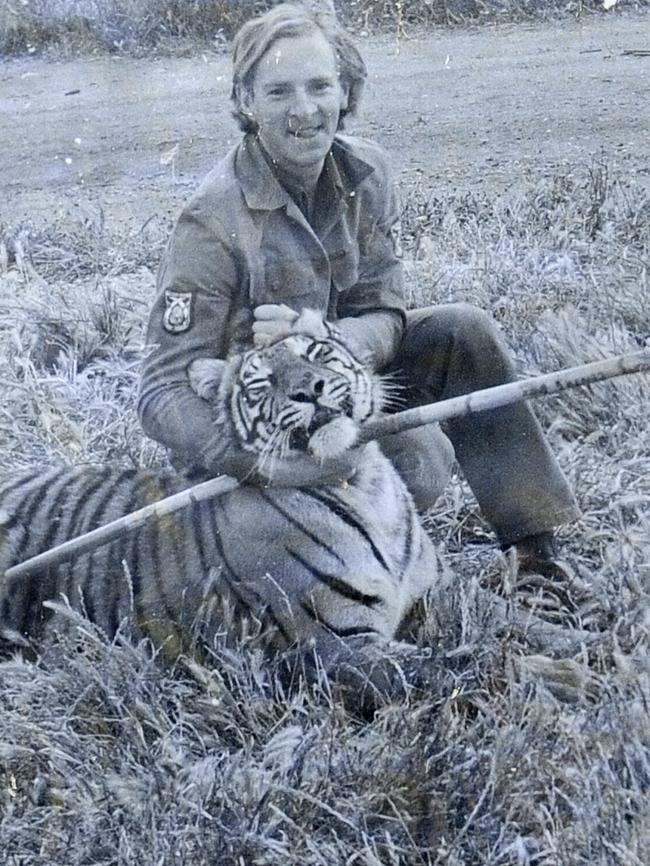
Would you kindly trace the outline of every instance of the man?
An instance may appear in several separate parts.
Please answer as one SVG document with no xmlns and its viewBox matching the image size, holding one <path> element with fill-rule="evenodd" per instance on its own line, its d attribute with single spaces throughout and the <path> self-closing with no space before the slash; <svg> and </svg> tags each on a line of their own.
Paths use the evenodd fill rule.
<svg viewBox="0 0 650 866">
<path fill-rule="evenodd" d="M 405 405 L 442 399 L 512 380 L 515 370 L 493 322 L 479 310 L 465 305 L 448 305 L 405 312 L 397 237 L 398 205 L 385 154 L 376 145 L 339 133 L 344 116 L 356 109 L 367 72 L 361 56 L 331 15 L 284 3 L 243 26 L 234 43 L 233 101 L 243 140 L 213 169 L 180 216 L 161 265 L 158 296 L 150 320 L 148 341 L 154 348 L 145 365 L 138 411 L 146 433 L 170 448 L 174 464 L 189 471 L 224 471 L 242 476 L 247 469 L 224 458 L 215 462 L 210 410 L 190 389 L 186 368 L 195 357 L 223 357 L 246 345 L 265 346 L 289 333 L 301 309 L 315 308 L 336 325 L 357 355 L 378 369 L 395 371 L 405 386 Z M 553 564 L 552 534 L 554 527 L 578 516 L 575 500 L 527 404 L 521 404 L 449 422 L 444 436 L 437 426 L 387 438 L 382 445 L 404 476 L 420 507 L 433 503 L 447 478 L 454 452 L 488 520 L 505 548 L 516 544 L 521 569 L 547 573 L 560 567 Z M 312 484 L 321 473 L 345 474 L 345 464 L 321 468 L 307 454 L 276 470 L 274 484 L 298 478 Z"/>
</svg>

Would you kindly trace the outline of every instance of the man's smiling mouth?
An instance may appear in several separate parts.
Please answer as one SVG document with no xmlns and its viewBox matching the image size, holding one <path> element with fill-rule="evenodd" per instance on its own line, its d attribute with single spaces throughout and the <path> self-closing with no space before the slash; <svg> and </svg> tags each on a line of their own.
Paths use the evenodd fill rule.
<svg viewBox="0 0 650 866">
<path fill-rule="evenodd" d="M 310 139 L 316 137 L 322 130 L 322 126 L 305 128 L 295 130 L 289 130 L 289 135 L 294 138 L 303 139 Z"/>
</svg>

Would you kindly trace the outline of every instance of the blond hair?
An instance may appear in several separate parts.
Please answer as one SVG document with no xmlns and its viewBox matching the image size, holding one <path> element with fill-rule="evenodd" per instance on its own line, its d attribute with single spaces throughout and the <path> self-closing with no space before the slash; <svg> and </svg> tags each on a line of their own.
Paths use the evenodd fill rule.
<svg viewBox="0 0 650 866">
<path fill-rule="evenodd" d="M 367 74 L 367 70 L 363 58 L 347 33 L 338 23 L 331 4 L 301 6 L 288 3 L 283 3 L 244 24 L 236 34 L 233 45 L 233 80 L 231 96 L 235 107 L 232 113 L 245 133 L 258 130 L 254 120 L 244 109 L 244 96 L 251 93 L 257 64 L 274 43 L 280 39 L 322 33 L 334 51 L 337 59 L 339 80 L 347 96 L 347 108 L 341 111 L 339 124 L 347 114 L 353 114 L 357 109 Z"/>
</svg>

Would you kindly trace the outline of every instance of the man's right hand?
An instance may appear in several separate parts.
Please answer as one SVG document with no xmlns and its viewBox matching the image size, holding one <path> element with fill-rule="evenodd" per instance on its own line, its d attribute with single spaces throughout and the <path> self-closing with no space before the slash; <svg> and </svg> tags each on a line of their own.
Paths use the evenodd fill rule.
<svg viewBox="0 0 650 866">
<path fill-rule="evenodd" d="M 356 472 L 359 462 L 360 453 L 358 449 L 353 449 L 342 454 L 337 457 L 320 461 L 307 454 L 301 453 L 296 453 L 286 458 L 277 458 L 256 471 L 258 475 L 271 486 L 298 487 L 319 486 L 325 484 L 338 484 L 346 481 Z"/>
<path fill-rule="evenodd" d="M 307 454 L 294 452 L 290 457 L 268 460 L 260 467 L 256 456 L 246 452 L 223 456 L 218 463 L 218 473 L 230 475 L 242 482 L 266 486 L 291 487 L 300 487 L 319 486 L 325 484 L 337 484 L 348 480 L 355 472 L 358 466 L 360 453 L 358 449 L 352 449 L 335 458 L 320 461 Z"/>
</svg>

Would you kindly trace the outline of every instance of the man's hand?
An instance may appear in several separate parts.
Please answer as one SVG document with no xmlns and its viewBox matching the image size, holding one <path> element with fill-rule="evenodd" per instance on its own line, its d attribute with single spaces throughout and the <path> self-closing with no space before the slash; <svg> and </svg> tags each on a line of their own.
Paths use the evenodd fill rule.
<svg viewBox="0 0 650 866">
<path fill-rule="evenodd" d="M 307 453 L 301 452 L 293 452 L 287 457 L 269 457 L 260 465 L 258 454 L 241 450 L 224 450 L 223 436 L 215 436 L 204 449 L 198 461 L 198 465 L 211 476 L 222 474 L 230 475 L 242 482 L 283 487 L 303 487 L 344 482 L 352 476 L 358 468 L 360 460 L 360 450 L 355 448 L 347 450 L 336 457 L 320 460 Z"/>
<path fill-rule="evenodd" d="M 342 483 L 348 480 L 357 470 L 360 460 L 359 451 L 350 449 L 337 457 L 321 461 L 317 460 L 309 454 L 301 453 L 294 453 L 287 457 L 273 459 L 258 470 L 258 476 L 273 486 L 306 487 Z"/>
<path fill-rule="evenodd" d="M 257 455 L 246 452 L 242 452 L 232 455 L 228 454 L 221 458 L 210 474 L 228 474 L 241 481 L 264 486 L 291 487 L 305 487 L 344 483 L 356 472 L 360 459 L 358 451 L 352 449 L 335 458 L 319 461 L 310 455 L 302 453 L 294 453 L 290 457 L 270 459 L 259 468 Z"/>
<path fill-rule="evenodd" d="M 264 304 L 254 309 L 253 338 L 254 348 L 264 348 L 293 333 L 293 325 L 298 318 L 299 313 L 286 305 Z"/>
</svg>

